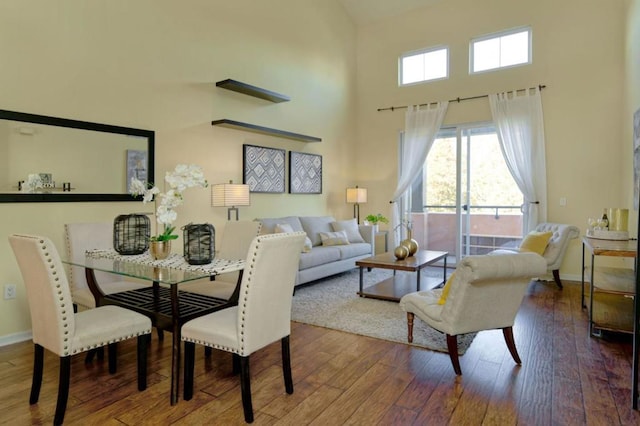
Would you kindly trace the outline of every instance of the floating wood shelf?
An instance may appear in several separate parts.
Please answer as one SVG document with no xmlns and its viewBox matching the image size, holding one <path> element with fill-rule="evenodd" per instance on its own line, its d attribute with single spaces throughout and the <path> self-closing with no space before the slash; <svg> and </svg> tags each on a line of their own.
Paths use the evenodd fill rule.
<svg viewBox="0 0 640 426">
<path fill-rule="evenodd" d="M 241 82 L 231 79 L 228 79 L 216 82 L 216 86 L 219 87 L 247 95 L 263 99 L 276 103 L 285 102 L 290 101 L 290 97 L 265 89 Z"/>
<path fill-rule="evenodd" d="M 225 119 L 211 121 L 213 126 L 219 126 L 231 128 L 279 137 L 305 142 L 322 142 L 321 138 L 275 129 L 252 124 L 226 119 Z"/>
</svg>

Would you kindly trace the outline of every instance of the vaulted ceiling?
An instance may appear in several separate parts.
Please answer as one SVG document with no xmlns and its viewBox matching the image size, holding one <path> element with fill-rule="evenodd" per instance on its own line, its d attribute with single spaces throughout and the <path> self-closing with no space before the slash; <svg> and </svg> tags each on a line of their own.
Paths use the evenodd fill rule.
<svg viewBox="0 0 640 426">
<path fill-rule="evenodd" d="M 346 10 L 357 25 L 363 25 L 415 9 L 425 7 L 437 3 L 442 2 L 447 0 L 341 0 Z"/>
</svg>

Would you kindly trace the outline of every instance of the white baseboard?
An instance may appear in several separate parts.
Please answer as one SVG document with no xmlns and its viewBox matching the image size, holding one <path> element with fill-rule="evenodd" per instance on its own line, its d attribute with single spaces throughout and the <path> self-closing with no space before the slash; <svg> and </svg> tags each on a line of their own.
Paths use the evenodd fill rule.
<svg viewBox="0 0 640 426">
<path fill-rule="evenodd" d="M 26 331 L 2 336 L 0 336 L 0 347 L 24 341 L 31 340 L 32 336 L 31 330 Z"/>
</svg>

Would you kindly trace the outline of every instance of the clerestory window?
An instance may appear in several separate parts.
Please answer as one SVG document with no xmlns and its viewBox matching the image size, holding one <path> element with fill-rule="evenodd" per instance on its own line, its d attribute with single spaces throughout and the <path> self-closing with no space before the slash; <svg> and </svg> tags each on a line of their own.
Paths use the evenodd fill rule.
<svg viewBox="0 0 640 426">
<path fill-rule="evenodd" d="M 527 64 L 532 63 L 532 45 L 531 28 L 527 27 L 492 34 L 472 39 L 470 45 L 470 74 L 477 73 L 503 68 Z"/>
<path fill-rule="evenodd" d="M 399 60 L 399 85 L 401 86 L 435 80 L 448 78 L 448 47 L 435 47 L 418 51 L 409 52 L 402 55 Z"/>
</svg>

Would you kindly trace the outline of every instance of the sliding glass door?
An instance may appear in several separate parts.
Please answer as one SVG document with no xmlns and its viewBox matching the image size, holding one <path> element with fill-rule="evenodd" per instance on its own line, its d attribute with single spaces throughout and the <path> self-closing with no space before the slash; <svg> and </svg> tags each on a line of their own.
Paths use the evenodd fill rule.
<svg viewBox="0 0 640 426">
<path fill-rule="evenodd" d="M 455 262 L 466 255 L 483 254 L 500 247 L 515 247 L 522 235 L 523 224 L 521 208 L 523 201 L 523 196 L 512 178 L 504 161 L 496 133 L 492 124 L 461 126 L 441 129 L 429 153 L 421 179 L 414 188 L 422 187 L 423 204 L 420 213 L 414 206 L 413 217 L 421 213 L 427 249 L 449 251 L 451 262 Z"/>
</svg>

